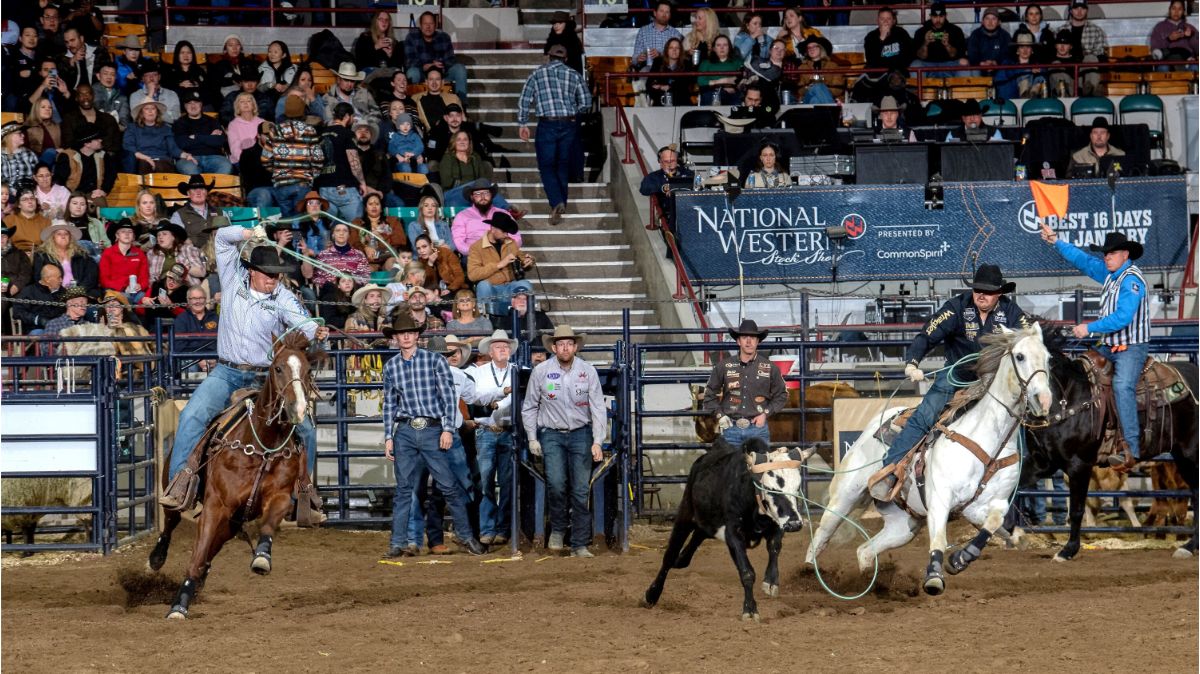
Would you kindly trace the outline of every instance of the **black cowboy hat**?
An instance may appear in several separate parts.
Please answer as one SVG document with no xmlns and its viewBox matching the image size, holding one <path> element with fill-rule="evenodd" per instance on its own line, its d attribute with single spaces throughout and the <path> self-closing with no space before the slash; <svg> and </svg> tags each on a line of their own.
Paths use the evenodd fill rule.
<svg viewBox="0 0 1200 674">
<path fill-rule="evenodd" d="M 179 192 L 185 195 L 192 189 L 199 189 L 212 190 L 216 183 L 206 183 L 201 175 L 195 174 L 190 177 L 188 181 L 178 183 L 177 188 Z"/>
<path fill-rule="evenodd" d="M 1106 254 L 1118 250 L 1124 250 L 1129 251 L 1129 260 L 1137 260 L 1143 255 L 1144 251 L 1143 245 L 1135 241 L 1131 241 L 1123 233 L 1117 232 L 1108 232 L 1102 246 L 1093 245 L 1089 246 L 1090 251 Z"/>
<path fill-rule="evenodd" d="M 508 213 L 502 210 L 497 209 L 492 218 L 483 220 L 482 222 L 498 229 L 510 235 L 518 233 L 518 224 L 514 218 Z"/>
<path fill-rule="evenodd" d="M 729 329 L 729 334 L 735 339 L 740 336 L 747 335 L 752 335 L 757 337 L 761 342 L 768 335 L 769 331 L 765 329 L 760 330 L 754 320 L 750 319 L 743 319 L 737 329 Z"/>
<path fill-rule="evenodd" d="M 982 110 L 979 101 L 973 98 L 964 100 L 960 108 L 960 116 L 975 115 L 982 115 Z"/>
<path fill-rule="evenodd" d="M 139 234 L 139 228 L 128 218 L 122 218 L 118 220 L 110 222 L 106 227 L 106 232 L 108 237 L 111 242 L 115 242 L 115 237 L 117 232 L 122 229 L 129 229 L 133 231 L 136 239 Z"/>
<path fill-rule="evenodd" d="M 411 312 L 407 311 L 401 311 L 394 319 L 391 325 L 382 327 L 382 333 L 389 338 L 398 333 L 411 332 L 422 333 L 426 326 L 416 324 L 412 317 Z"/>
<path fill-rule="evenodd" d="M 434 183 L 427 183 L 421 187 L 418 194 L 418 203 L 426 197 L 431 197 L 435 199 L 440 207 L 443 202 L 443 198 L 438 186 Z"/>
<path fill-rule="evenodd" d="M 155 227 L 150 230 L 150 234 L 156 236 L 160 232 L 166 231 L 174 235 L 177 246 L 189 237 L 185 228 L 170 221 L 164 219 L 159 221 Z"/>
<path fill-rule="evenodd" d="M 6 226 L 0 229 L 0 233 L 6 236 L 12 237 L 16 230 L 16 226 Z"/>
<path fill-rule="evenodd" d="M 251 81 L 258 82 L 262 79 L 262 72 L 256 67 L 246 67 L 248 68 L 243 68 L 239 71 L 234 73 L 233 78 L 235 82 Z"/>
<path fill-rule="evenodd" d="M 80 129 L 73 143 L 76 148 L 81 148 L 86 144 L 94 140 L 102 139 L 103 137 L 98 128 L 95 124 L 85 123 Z"/>
<path fill-rule="evenodd" d="M 487 178 L 480 178 L 468 183 L 461 188 L 461 193 L 468 203 L 470 203 L 470 198 L 472 193 L 477 190 L 489 190 L 492 194 L 494 198 L 498 191 L 498 186 L 491 180 Z"/>
<path fill-rule="evenodd" d="M 822 36 L 812 35 L 808 35 L 799 46 L 802 55 L 809 44 L 818 44 L 824 49 L 827 57 L 832 55 L 834 51 L 832 44 L 830 41 Z"/>
<path fill-rule="evenodd" d="M 284 260 L 278 249 L 270 245 L 259 245 L 252 249 L 249 259 L 242 262 L 245 267 L 268 275 L 289 274 L 295 271 L 295 265 Z"/>
<path fill-rule="evenodd" d="M 967 283 L 971 289 L 991 293 L 998 292 L 1002 294 L 1010 293 L 1016 289 L 1016 282 L 1006 282 L 1003 278 L 999 266 L 991 264 L 984 264 L 977 269 L 973 280 Z"/>
</svg>

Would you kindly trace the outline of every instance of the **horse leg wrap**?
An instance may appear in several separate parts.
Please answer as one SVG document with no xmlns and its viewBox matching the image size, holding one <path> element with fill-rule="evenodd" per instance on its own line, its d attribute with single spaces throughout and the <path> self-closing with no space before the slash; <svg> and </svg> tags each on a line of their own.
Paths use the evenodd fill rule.
<svg viewBox="0 0 1200 674">
<path fill-rule="evenodd" d="M 273 537 L 266 535 L 262 535 L 255 550 L 256 556 L 261 555 L 270 558 L 272 549 Z"/>
<path fill-rule="evenodd" d="M 927 567 L 924 589 L 927 594 L 934 595 L 939 595 L 945 590 L 945 583 L 943 573 L 943 551 L 937 550 L 930 553 L 930 561 Z"/>
<path fill-rule="evenodd" d="M 254 557 L 251 565 L 252 571 L 261 575 L 269 574 L 271 570 L 271 560 L 272 536 L 262 535 L 256 548 Z"/>
<path fill-rule="evenodd" d="M 190 604 L 194 597 L 197 591 L 197 582 L 188 576 L 182 583 L 178 591 L 174 602 L 167 616 L 168 618 L 176 616 L 182 618 L 186 618 Z"/>
<path fill-rule="evenodd" d="M 965 547 L 952 553 L 947 561 L 946 571 L 953 575 L 960 573 L 965 570 L 970 564 L 981 556 L 983 548 L 987 545 L 992 533 L 983 528 Z"/>
</svg>

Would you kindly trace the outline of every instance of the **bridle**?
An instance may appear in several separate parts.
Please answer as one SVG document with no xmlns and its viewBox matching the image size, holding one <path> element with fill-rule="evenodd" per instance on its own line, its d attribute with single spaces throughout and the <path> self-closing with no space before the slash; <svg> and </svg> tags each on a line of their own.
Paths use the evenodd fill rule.
<svg viewBox="0 0 1200 674">
<path fill-rule="evenodd" d="M 1046 428 L 1049 424 L 1048 420 L 1034 421 L 1029 421 L 1029 405 L 1026 395 L 1033 378 L 1039 374 L 1046 374 L 1048 381 L 1050 377 L 1049 371 L 1045 368 L 1039 368 L 1030 373 L 1028 377 L 1022 378 L 1015 355 L 1016 342 L 1012 347 L 1005 351 L 1013 370 L 1014 375 L 1017 379 L 1019 384 L 1018 400 L 1021 401 L 1021 413 L 1017 414 L 1007 405 L 994 396 L 990 391 L 987 392 L 1006 412 L 1013 419 L 1019 424 L 1028 428 Z"/>
</svg>

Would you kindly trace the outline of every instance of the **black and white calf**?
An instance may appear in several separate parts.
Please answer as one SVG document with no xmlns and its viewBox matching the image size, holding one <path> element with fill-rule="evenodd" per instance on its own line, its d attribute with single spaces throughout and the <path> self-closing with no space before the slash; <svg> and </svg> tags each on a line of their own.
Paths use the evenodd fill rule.
<svg viewBox="0 0 1200 674">
<path fill-rule="evenodd" d="M 645 594 L 645 606 L 651 607 L 658 603 L 669 569 L 687 567 L 700 544 L 708 538 L 719 538 L 727 544 L 744 587 L 743 620 L 759 619 L 753 592 L 755 573 L 746 551 L 766 539 L 769 559 L 762 587 L 767 596 L 778 596 L 778 558 L 784 533 L 799 531 L 803 525 L 797 499 L 801 486 L 801 467 L 814 450 L 782 449 L 771 452 L 766 443 L 757 439 L 747 440 L 739 449 L 718 437 L 709 451 L 695 461 L 690 470 L 685 490 L 659 573 Z"/>
</svg>

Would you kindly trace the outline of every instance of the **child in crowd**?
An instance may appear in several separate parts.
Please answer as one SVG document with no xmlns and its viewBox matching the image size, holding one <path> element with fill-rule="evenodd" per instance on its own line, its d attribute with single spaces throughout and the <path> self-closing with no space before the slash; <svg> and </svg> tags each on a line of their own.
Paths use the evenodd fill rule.
<svg viewBox="0 0 1200 674">
<path fill-rule="evenodd" d="M 396 118 L 396 131 L 388 141 L 388 153 L 395 158 L 397 171 L 412 172 L 427 174 L 428 170 L 424 156 L 424 142 L 420 136 L 413 128 L 413 121 L 411 115 L 407 113 L 400 113 Z"/>
</svg>

